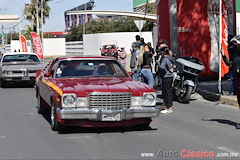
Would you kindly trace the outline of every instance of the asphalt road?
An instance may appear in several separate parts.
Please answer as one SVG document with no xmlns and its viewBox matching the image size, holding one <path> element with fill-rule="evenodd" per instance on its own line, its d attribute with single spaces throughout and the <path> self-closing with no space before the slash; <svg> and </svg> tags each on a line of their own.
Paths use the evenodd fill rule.
<svg viewBox="0 0 240 160">
<path fill-rule="evenodd" d="M 183 156 L 188 156 L 183 159 L 202 159 L 204 154 L 209 156 L 213 156 L 218 160 L 220 155 L 224 159 L 240 159 L 240 130 L 235 128 L 236 123 L 240 123 L 240 112 L 238 108 L 214 103 L 203 100 L 199 95 L 195 95 L 189 104 L 180 104 L 174 101 L 174 113 L 170 115 L 161 115 L 157 118 L 154 118 L 149 129 L 138 129 L 133 127 L 115 128 L 87 128 L 69 127 L 65 132 L 59 133 L 51 130 L 49 122 L 49 115 L 38 115 L 36 108 L 36 101 L 34 88 L 19 85 L 8 88 L 0 88 L 0 159 L 141 159 L 167 159 L 165 158 L 179 159 Z M 236 158 L 234 153 L 239 153 Z M 196 156 L 203 156 L 200 158 L 196 158 Z"/>
</svg>

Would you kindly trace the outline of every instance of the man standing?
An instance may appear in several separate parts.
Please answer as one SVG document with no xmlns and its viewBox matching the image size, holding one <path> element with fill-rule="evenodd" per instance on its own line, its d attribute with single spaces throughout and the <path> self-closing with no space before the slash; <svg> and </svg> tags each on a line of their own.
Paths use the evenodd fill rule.
<svg viewBox="0 0 240 160">
<path fill-rule="evenodd" d="M 137 48 L 137 44 L 138 43 L 134 42 L 132 44 L 131 56 L 130 63 L 131 72 L 135 73 L 133 75 L 133 79 L 137 81 L 141 81 L 140 73 L 141 69 L 139 66 L 135 72 L 135 67 L 137 63 L 137 59 L 138 59 L 140 54 L 140 50 L 138 46 Z"/>
</svg>

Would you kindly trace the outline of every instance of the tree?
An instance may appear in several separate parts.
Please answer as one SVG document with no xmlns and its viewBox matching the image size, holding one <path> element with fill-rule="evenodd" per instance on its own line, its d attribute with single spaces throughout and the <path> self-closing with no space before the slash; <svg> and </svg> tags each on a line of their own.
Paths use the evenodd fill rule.
<svg viewBox="0 0 240 160">
<path fill-rule="evenodd" d="M 29 25 L 25 25 L 26 30 L 23 30 L 22 33 L 26 38 L 27 39 L 31 39 L 30 36 L 31 38 L 30 34 L 33 30 L 34 31 L 32 27 Z"/>
<path fill-rule="evenodd" d="M 31 3 L 27 4 L 25 4 L 25 8 L 23 12 L 24 18 L 25 16 L 25 19 L 29 20 L 33 25 L 33 31 L 35 31 L 36 33 L 37 27 L 37 23 L 36 10 L 36 6 L 38 6 L 38 10 L 39 12 L 38 11 L 39 15 L 38 13 L 39 25 L 41 29 L 42 27 L 42 25 L 45 24 L 45 18 L 48 18 L 49 16 L 50 8 L 48 4 L 46 3 L 50 1 L 51 0 L 42 0 L 43 1 L 43 5 L 41 8 L 41 0 L 35 0 L 31 0 Z M 41 20 L 41 11 L 43 8 L 43 23 Z M 38 5 L 37 3 L 38 1 Z"/>
<path fill-rule="evenodd" d="M 124 16 L 112 20 L 106 19 L 96 19 L 89 22 L 85 24 L 85 32 L 86 34 L 101 33 L 120 32 L 138 32 L 138 30 L 134 22 L 135 19 L 139 19 L 137 18 L 130 17 Z M 72 26 L 70 30 L 70 34 L 67 35 L 66 38 L 67 41 L 81 41 L 82 39 L 83 29 L 82 25 L 78 26 Z M 147 6 L 147 13 L 154 14 L 156 14 L 156 3 L 148 3 Z M 152 31 L 153 25 L 154 27 L 154 22 L 150 21 L 147 21 L 143 27 L 142 31 Z"/>
</svg>

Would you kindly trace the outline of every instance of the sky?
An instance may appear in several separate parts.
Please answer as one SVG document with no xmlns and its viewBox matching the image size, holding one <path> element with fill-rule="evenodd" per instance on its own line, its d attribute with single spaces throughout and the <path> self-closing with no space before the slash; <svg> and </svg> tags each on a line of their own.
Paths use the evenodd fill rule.
<svg viewBox="0 0 240 160">
<path fill-rule="evenodd" d="M 52 1 L 48 3 L 51 9 L 49 18 L 47 19 L 45 24 L 43 27 L 43 31 L 46 32 L 52 31 L 53 32 L 60 31 L 64 31 L 64 24 L 65 26 L 64 17 L 64 12 L 75 7 L 85 3 L 89 1 L 90 0 L 52 0 Z M 28 20 L 24 19 L 23 15 L 24 5 L 24 4 L 29 3 L 30 3 L 30 0 L 0 0 L 0 15 L 6 15 L 15 14 L 19 15 L 21 24 L 21 29 L 23 30 L 27 28 L 23 27 L 27 24 L 30 24 Z M 95 6 L 92 10 L 105 10 L 124 11 L 133 11 L 133 0 L 94 0 L 95 2 Z M 19 31 L 17 24 L 18 23 L 0 23 L 1 27 L 0 26 L 1 29 L 3 24 L 4 32 L 7 33 L 14 30 L 13 27 L 16 26 L 15 31 Z M 2 30 L 0 30 L 1 34 Z"/>
</svg>

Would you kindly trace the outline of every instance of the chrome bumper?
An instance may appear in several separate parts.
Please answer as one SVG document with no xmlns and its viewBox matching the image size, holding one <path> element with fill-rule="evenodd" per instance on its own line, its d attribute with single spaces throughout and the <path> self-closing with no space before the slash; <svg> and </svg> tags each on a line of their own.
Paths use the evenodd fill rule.
<svg viewBox="0 0 240 160">
<path fill-rule="evenodd" d="M 35 80 L 35 76 L 30 75 L 32 76 L 18 76 L 8 75 L 6 76 L 2 76 L 2 79 L 6 81 L 34 81 Z"/>
<path fill-rule="evenodd" d="M 120 114 L 120 120 L 129 120 L 137 118 L 147 118 L 158 117 L 160 112 L 160 108 L 158 107 L 141 107 L 143 108 L 131 109 L 126 109 L 112 110 L 108 110 L 90 109 L 62 109 L 58 108 L 57 111 L 58 115 L 60 119 L 81 119 L 97 121 L 102 121 L 102 115 L 105 114 Z"/>
</svg>

